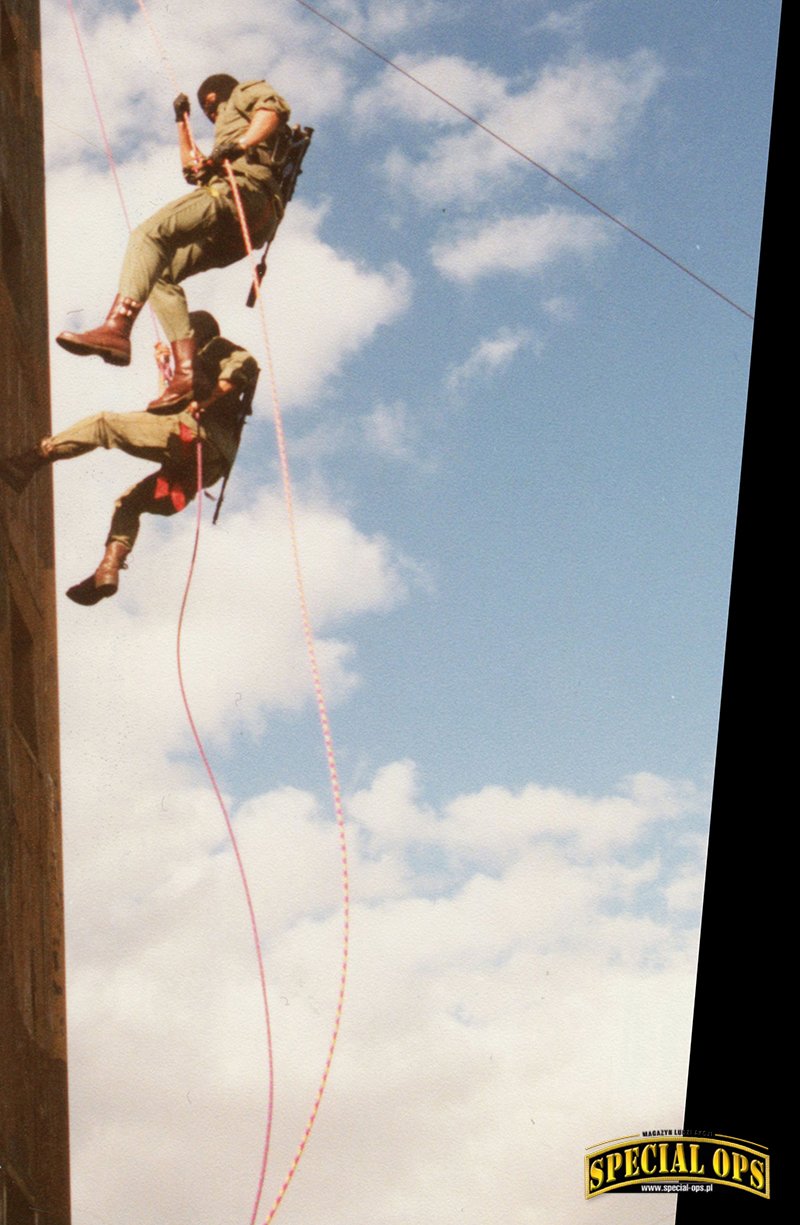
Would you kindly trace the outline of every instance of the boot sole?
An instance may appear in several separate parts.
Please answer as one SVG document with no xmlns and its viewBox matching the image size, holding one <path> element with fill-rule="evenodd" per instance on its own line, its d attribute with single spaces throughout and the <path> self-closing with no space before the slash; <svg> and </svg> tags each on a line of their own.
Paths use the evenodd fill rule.
<svg viewBox="0 0 800 1225">
<path fill-rule="evenodd" d="M 165 402 L 154 401 L 147 405 L 146 411 L 156 414 L 172 415 L 186 408 L 192 401 L 194 397 L 190 393 L 184 396 L 171 401 Z"/>
<path fill-rule="evenodd" d="M 117 586 L 113 584 L 106 584 L 99 586 L 94 585 L 94 575 L 68 589 L 66 595 L 74 602 L 82 606 L 92 606 L 104 599 L 113 596 L 117 590 Z"/>
<path fill-rule="evenodd" d="M 112 350 L 86 344 L 60 336 L 55 341 L 64 349 L 72 354 L 80 356 L 96 355 L 101 357 L 106 363 L 118 366 L 128 366 L 130 362 L 130 356 L 116 353 Z"/>
</svg>

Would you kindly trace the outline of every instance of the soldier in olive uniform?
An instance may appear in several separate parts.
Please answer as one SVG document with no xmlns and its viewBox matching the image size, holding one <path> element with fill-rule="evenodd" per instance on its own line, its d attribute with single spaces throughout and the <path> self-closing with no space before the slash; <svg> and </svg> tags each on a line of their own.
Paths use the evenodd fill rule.
<svg viewBox="0 0 800 1225">
<path fill-rule="evenodd" d="M 209 312 L 197 311 L 187 317 L 198 346 L 197 363 L 210 392 L 202 402 L 193 401 L 183 410 L 165 409 L 123 413 L 103 413 L 84 419 L 26 452 L 0 459 L 0 478 L 20 493 L 38 470 L 58 460 L 78 457 L 98 447 L 120 449 L 129 454 L 158 463 L 159 469 L 130 488 L 116 502 L 103 557 L 95 573 L 69 589 L 67 595 L 78 604 L 91 605 L 116 593 L 120 571 L 136 540 L 142 513 L 171 515 L 183 509 L 196 495 L 198 482 L 196 444 L 202 442 L 202 486 L 211 486 L 228 473 L 236 457 L 244 416 L 248 411 L 260 370 L 253 356 L 219 335 L 219 324 Z"/>
<path fill-rule="evenodd" d="M 139 312 L 148 298 L 172 346 L 174 374 L 164 391 L 148 408 L 176 408 L 207 393 L 196 359 L 197 347 L 181 282 L 188 277 L 211 268 L 222 268 L 247 254 L 225 164 L 231 165 L 254 248 L 273 237 L 278 221 L 274 201 L 283 138 L 287 132 L 290 107 L 265 80 L 240 83 L 226 73 L 207 77 L 198 90 L 199 105 L 215 126 L 215 144 L 210 157 L 198 164 L 185 119 L 189 112 L 189 99 L 182 93 L 174 103 L 182 168 L 187 181 L 198 184 L 195 190 L 165 206 L 132 233 L 121 270 L 119 292 L 103 325 L 83 333 L 64 331 L 56 339 L 70 353 L 101 356 L 108 363 L 124 366 L 130 364 L 130 333 Z"/>
</svg>

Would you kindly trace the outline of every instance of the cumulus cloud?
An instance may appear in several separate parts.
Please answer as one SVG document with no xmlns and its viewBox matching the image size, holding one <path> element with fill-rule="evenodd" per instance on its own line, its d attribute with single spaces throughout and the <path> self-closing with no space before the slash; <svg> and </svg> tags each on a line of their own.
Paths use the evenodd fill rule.
<svg viewBox="0 0 800 1225">
<path fill-rule="evenodd" d="M 691 821 L 698 799 L 686 786 L 647 776 L 629 780 L 615 796 L 583 797 L 531 784 L 516 794 L 496 787 L 458 796 L 440 808 L 427 801 L 412 762 L 389 763 L 349 803 L 353 933 L 343 1030 L 317 1129 L 282 1211 L 286 1220 L 382 1221 L 404 1225 L 411 1219 L 478 1222 L 496 1213 L 499 1186 L 505 1221 L 528 1225 L 532 1203 L 553 1225 L 571 1225 L 582 1214 L 581 1159 L 587 1143 L 680 1115 L 694 939 L 638 907 L 642 889 L 658 895 L 691 868 L 669 869 L 648 846 L 653 825 L 680 832 Z M 121 1224 L 217 1220 L 248 1209 L 258 1166 L 265 1098 L 264 1039 L 253 956 L 232 854 L 223 841 L 212 799 L 162 764 L 146 763 L 133 753 L 143 781 L 135 794 L 121 774 L 108 779 L 109 824 L 93 828 L 68 811 L 70 933 L 73 955 L 72 991 L 76 1212 L 88 1218 L 95 1203 Z M 280 788 L 254 797 L 234 810 L 234 819 L 257 907 L 267 961 L 279 1082 L 269 1201 L 298 1145 L 326 1056 L 341 965 L 340 873 L 336 832 L 325 803 L 295 789 Z M 633 1214 L 615 1202 L 613 1220 L 643 1221 L 639 1200 Z M 433 889 L 436 855 L 448 866 Z M 427 856 L 430 873 L 408 870 Z M 210 1168 L 225 1170 L 224 1178 L 204 1178 Z M 158 1119 L 159 1144 L 152 1144 L 152 1120 Z"/>
<path fill-rule="evenodd" d="M 625 59 L 602 59 L 585 56 L 565 64 L 546 66 L 533 86 L 517 92 L 493 75 L 452 59 L 419 62 L 412 66 L 413 75 L 449 98 L 491 130 L 555 174 L 579 176 L 590 163 L 618 156 L 664 76 L 662 67 L 652 53 L 642 50 Z M 437 136 L 417 159 L 395 149 L 387 159 L 387 170 L 394 185 L 410 188 L 420 202 L 435 207 L 453 204 L 469 209 L 486 202 L 522 163 L 513 150 L 462 118 L 455 130 Z M 410 82 L 388 85 L 388 92 L 407 100 L 408 117 L 426 123 L 446 107 L 429 96 L 422 102 L 411 91 L 422 92 Z M 377 97 L 370 97 L 364 109 L 368 113 L 379 105 Z"/>
<path fill-rule="evenodd" d="M 680 1121 L 690 1018 L 696 901 L 703 846 L 695 827 L 702 802 L 689 785 L 638 773 L 604 796 L 528 783 L 519 789 L 487 785 L 434 800 L 412 761 L 392 761 L 347 801 L 353 907 L 352 944 L 342 1033 L 321 1115 L 279 1219 L 340 1225 L 531 1223 L 533 1210 L 553 1225 L 660 1220 L 659 1200 L 584 1204 L 580 1166 L 586 1144 L 662 1120 Z M 59 600 L 74 1202 L 75 1219 L 129 1225 L 210 1225 L 250 1211 L 263 1138 L 267 1090 L 266 1049 L 251 931 L 221 813 L 192 755 L 175 680 L 175 623 L 193 541 L 194 509 L 164 523 L 148 521 L 118 596 L 89 611 Z M 282 503 L 264 420 L 272 412 L 266 374 L 258 390 L 246 488 L 234 482 L 220 526 L 204 529 L 184 635 L 185 678 L 195 718 L 215 757 L 227 763 L 232 742 L 245 745 L 247 784 L 226 797 L 253 890 L 270 991 L 276 1074 L 276 1121 L 263 1217 L 301 1139 L 325 1062 L 341 972 L 340 853 L 328 796 L 292 785 L 267 733 L 287 714 L 315 716 Z M 184 7 L 157 0 L 148 7 L 174 61 L 174 83 L 153 51 L 137 7 L 80 6 L 85 35 L 133 223 L 183 189 L 171 141 L 171 96 L 220 68 L 284 83 L 298 121 L 353 110 L 362 127 L 391 113 L 431 146 L 405 145 L 386 163 L 426 205 L 456 203 L 465 211 L 511 182 L 512 155 L 394 74 L 357 96 L 350 48 L 331 56 L 329 34 L 285 5 L 272 10 L 265 44 L 260 0 L 246 0 L 235 11 L 194 4 L 188 25 Z M 412 304 L 408 271 L 373 254 L 368 261 L 337 250 L 326 206 L 304 196 L 302 182 L 271 255 L 265 303 L 282 404 L 311 414 L 350 361 Z M 126 235 L 62 5 L 43 0 L 47 71 L 48 214 L 53 330 L 96 323 L 112 300 Z M 532 85 L 452 55 L 407 62 L 415 71 L 543 161 L 572 173 L 619 152 L 661 79 L 659 63 L 646 52 L 620 61 L 586 57 L 546 68 Z M 413 567 L 379 531 L 360 528 L 340 505 L 300 487 L 294 508 L 324 690 L 335 714 L 360 685 L 359 618 L 380 616 L 410 596 Z M 560 257 L 590 255 L 605 239 L 597 220 L 557 211 L 508 217 L 440 239 L 432 253 L 442 275 L 469 284 L 495 268 L 536 273 Z M 55 468 L 60 589 L 96 565 L 114 496 L 142 475 L 142 464 L 121 454 L 95 455 Z M 55 427 L 99 408 L 140 408 L 155 392 L 149 321 L 140 319 L 132 368 L 122 371 L 52 350 Z M 353 442 L 398 461 L 414 458 L 415 426 L 403 401 L 371 395 L 358 425 L 327 427 L 331 447 Z M 248 276 L 244 264 L 187 284 L 191 303 L 216 312 L 226 334 L 261 355 L 258 315 L 243 308 Z M 331 12 L 369 37 L 391 37 L 441 6 L 340 1 Z M 519 328 L 487 334 L 450 378 L 458 382 L 503 368 L 533 338 Z"/>
<path fill-rule="evenodd" d="M 457 237 L 441 241 L 434 246 L 432 253 L 433 262 L 441 273 L 453 280 L 470 283 L 483 276 L 498 272 L 511 271 L 529 274 L 541 270 L 557 260 L 570 255 L 588 256 L 609 241 L 608 231 L 599 219 L 589 216 L 581 216 L 565 210 L 551 209 L 541 214 L 506 217 L 478 228 L 465 224 Z"/>
<path fill-rule="evenodd" d="M 319 394 L 326 380 L 373 337 L 377 329 L 391 322 L 408 309 L 413 292 L 410 276 L 397 262 L 379 270 L 340 255 L 321 236 L 324 212 L 305 208 L 294 200 L 270 264 L 270 291 L 281 308 L 269 312 L 270 331 L 274 339 L 275 362 L 280 374 L 282 393 L 288 400 L 309 399 Z"/>
<path fill-rule="evenodd" d="M 227 506 L 218 527 L 205 526 L 183 639 L 187 684 L 200 730 L 225 738 L 235 717 L 237 727 L 259 732 L 268 711 L 297 709 L 312 698 L 295 588 L 285 509 L 280 493 L 263 487 L 245 507 Z M 116 599 L 89 612 L 63 601 L 62 626 L 71 648 L 62 661 L 65 693 L 75 699 L 81 717 L 65 720 L 65 741 L 75 753 L 78 776 L 95 773 L 80 746 L 103 744 L 106 734 L 126 738 L 129 727 L 140 726 L 154 753 L 177 747 L 184 735 L 180 719 L 176 725 L 174 666 L 175 625 L 189 565 L 195 521 L 194 506 L 159 532 L 152 519 L 147 520 Z M 384 538 L 361 534 L 342 513 L 326 505 L 300 502 L 295 511 L 306 591 L 319 637 L 315 647 L 329 698 L 339 701 L 359 680 L 353 644 L 330 629 L 364 613 L 385 611 L 405 597 L 407 569 Z M 87 546 L 84 504 L 97 496 L 93 487 L 82 494 L 79 466 L 92 461 L 84 459 L 59 466 L 60 571 L 75 581 L 97 565 L 104 536 L 100 523 L 94 540 Z M 91 506 L 90 514 L 98 519 L 110 508 Z M 124 712 L 121 729 L 117 711 Z"/>
<path fill-rule="evenodd" d="M 361 90 L 354 100 L 353 111 L 355 117 L 366 127 L 379 122 L 382 117 L 393 115 L 418 124 L 432 124 L 449 128 L 464 124 L 464 118 L 444 103 L 442 97 L 469 113 L 484 112 L 488 107 L 500 105 L 506 97 L 507 86 L 503 78 L 491 70 L 456 56 L 443 55 L 415 62 L 398 58 L 397 64 L 417 80 L 389 68 L 377 83 Z M 416 81 L 420 81 L 430 89 L 422 89 Z M 436 98 L 431 89 L 441 96 Z"/>
<path fill-rule="evenodd" d="M 580 796 L 555 788 L 541 788 L 532 783 L 517 794 L 502 787 L 489 787 L 452 801 L 440 815 L 417 803 L 417 777 L 412 763 L 402 762 L 379 771 L 370 790 L 354 796 L 350 807 L 363 828 L 370 854 L 379 858 L 411 845 L 429 855 L 428 863 L 437 869 L 427 874 L 427 888 L 434 876 L 446 883 L 449 871 L 458 875 L 466 862 L 491 874 L 521 859 L 525 848 L 544 843 L 557 845 L 569 861 L 583 864 L 599 853 L 614 857 L 639 842 L 650 828 L 677 820 L 681 814 L 696 813 L 702 801 L 688 784 L 671 784 L 646 773 L 629 778 L 614 799 Z M 696 850 L 687 853 L 694 859 Z"/>
</svg>

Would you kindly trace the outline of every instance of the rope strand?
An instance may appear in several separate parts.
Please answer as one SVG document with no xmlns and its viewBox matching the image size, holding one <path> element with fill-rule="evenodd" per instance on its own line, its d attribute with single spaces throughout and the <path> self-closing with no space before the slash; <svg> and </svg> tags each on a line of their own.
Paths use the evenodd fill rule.
<svg viewBox="0 0 800 1225">
<path fill-rule="evenodd" d="M 68 8 L 94 108 L 108 164 L 118 195 L 122 213 L 129 233 L 133 230 L 113 153 L 93 79 L 79 25 L 72 0 L 67 0 Z M 154 311 L 151 306 L 149 310 L 157 345 L 160 338 L 159 328 Z"/>
<path fill-rule="evenodd" d="M 350 904 L 349 866 L 343 805 L 331 730 L 316 652 L 301 563 L 291 480 L 283 421 L 260 281 L 257 274 L 255 257 L 238 187 L 230 163 L 226 161 L 225 168 L 236 208 L 246 252 L 250 263 L 259 311 L 270 379 L 276 437 L 294 567 L 295 580 L 300 606 L 303 631 L 325 750 L 334 810 L 339 838 L 341 862 L 343 911 L 342 924 L 342 960 L 334 1023 L 321 1081 L 300 1142 L 287 1173 L 264 1223 L 270 1225 L 294 1176 L 314 1126 L 326 1086 L 340 1029 L 349 960 Z"/>
<path fill-rule="evenodd" d="M 253 901 L 246 872 L 229 815 L 193 718 L 184 684 L 181 653 L 182 632 L 186 608 L 199 545 L 202 504 L 202 447 L 198 438 L 197 451 L 198 477 L 198 515 L 192 556 L 179 616 L 176 647 L 179 685 L 186 714 L 200 756 L 222 812 L 236 860 L 248 911 L 256 954 L 266 1034 L 268 1081 L 266 1122 L 256 1194 L 249 1224 L 254 1225 L 263 1193 L 270 1147 L 274 1112 L 274 1065 L 270 1015 L 265 971 Z M 67 0 L 70 15 L 102 137 L 107 159 L 117 190 L 124 218 L 130 233 L 132 228 L 115 161 L 72 0 Z M 156 336 L 156 351 L 159 349 L 159 331 L 154 311 L 149 307 Z M 157 41 L 157 36 L 143 4 L 139 4 L 149 29 Z M 188 135 L 193 147 L 197 149 L 187 119 L 185 123 Z M 167 59 L 165 52 L 161 58 Z"/>
<path fill-rule="evenodd" d="M 319 669 L 301 564 L 294 509 L 292 486 L 276 379 L 263 304 L 248 227 L 230 165 L 226 162 L 226 169 L 237 208 L 244 244 L 251 263 L 270 375 L 276 435 L 303 631 L 325 751 L 340 847 L 343 907 L 342 936 L 342 964 L 333 1026 L 320 1083 L 299 1144 L 266 1219 L 265 1225 L 272 1221 L 295 1174 L 316 1120 L 328 1079 L 340 1029 L 348 966 L 350 911 L 349 869 L 343 805 L 331 730 Z M 202 505 L 202 448 L 198 441 L 198 513 L 192 557 L 180 612 L 176 647 L 180 690 L 190 728 L 224 818 L 239 870 L 248 909 L 258 962 L 267 1037 L 269 1076 L 267 1122 L 257 1189 L 250 1225 L 254 1225 L 264 1188 L 272 1132 L 274 1108 L 274 1072 L 271 1026 L 265 976 L 255 913 L 248 882 L 231 821 L 196 727 L 186 692 L 181 659 L 182 633 L 189 592 L 199 546 Z M 160 41 L 143 0 L 136 1 L 160 55 L 178 93 L 179 88 L 166 51 Z M 198 150 L 186 118 L 186 131 L 193 149 Z M 101 120 L 110 166 L 114 162 Z M 88 63 L 74 22 L 88 76 Z"/>
<path fill-rule="evenodd" d="M 571 193 L 599 214 L 617 226 L 747 318 L 753 321 L 754 315 L 645 236 L 529 155 L 477 118 L 463 109 L 409 71 L 316 8 L 306 0 L 295 0 L 303 7 L 343 35 L 396 71 L 491 137 L 503 146 Z"/>
<path fill-rule="evenodd" d="M 268 1075 L 268 1097 L 265 1136 L 261 1156 L 257 1194 L 251 1213 L 250 1225 L 256 1220 L 266 1175 L 274 1113 L 274 1062 L 270 1012 L 264 963 L 254 905 L 248 879 L 231 818 L 195 723 L 187 695 L 182 664 L 182 635 L 189 593 L 195 569 L 199 546 L 203 503 L 202 444 L 198 436 L 196 445 L 197 459 L 197 510 L 193 549 L 179 615 L 176 648 L 178 679 L 183 704 L 196 746 L 222 813 L 236 861 L 243 890 L 256 954 L 266 1032 Z"/>
</svg>

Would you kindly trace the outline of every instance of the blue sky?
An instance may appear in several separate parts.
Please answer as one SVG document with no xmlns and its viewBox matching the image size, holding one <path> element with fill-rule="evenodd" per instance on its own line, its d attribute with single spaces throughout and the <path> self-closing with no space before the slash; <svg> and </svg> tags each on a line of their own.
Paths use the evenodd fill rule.
<svg viewBox="0 0 800 1225">
<path fill-rule="evenodd" d="M 479 780 L 488 774 L 517 785 L 532 772 L 546 782 L 602 788 L 636 767 L 707 778 L 712 761 L 749 349 L 749 322 L 632 239 L 600 222 L 592 260 L 561 258 L 531 274 L 487 271 L 468 285 L 430 276 L 430 251 L 465 224 L 474 239 L 490 218 L 567 208 L 576 221 L 595 217 L 534 169 L 510 158 L 504 182 L 485 186 L 479 207 L 459 198 L 456 184 L 438 209 L 383 190 L 385 160 L 407 146 L 419 157 L 432 125 L 362 119 L 359 172 L 342 154 L 349 120 L 331 129 L 310 110 L 302 114 L 320 129 L 301 184 L 301 198 L 330 202 L 322 233 L 355 259 L 398 260 L 414 277 L 412 305 L 322 391 L 314 424 L 318 432 L 357 431 L 377 405 L 413 439 L 403 460 L 363 448 L 344 469 L 336 445 L 313 468 L 351 500 L 356 521 L 382 528 L 433 576 L 433 585 L 359 648 L 375 660 L 360 701 L 352 706 L 353 741 L 374 761 L 390 742 L 416 755 L 416 723 L 429 717 L 448 739 L 425 753 L 424 769 L 438 795 L 465 781 L 459 749 Z M 752 311 L 770 97 L 769 73 L 747 91 L 754 36 L 762 39 L 764 64 L 775 41 L 775 12 L 758 11 L 763 28 L 752 30 L 753 7 L 716 28 L 719 8 L 671 15 L 666 32 L 660 6 L 602 6 L 576 14 L 578 52 L 562 34 L 543 31 L 545 11 L 529 4 L 516 11 L 527 56 L 502 39 L 497 16 L 475 29 L 474 16 L 455 22 L 453 55 L 473 37 L 471 62 L 514 77 L 507 91 L 521 95 L 546 64 L 586 52 L 622 59 L 648 47 L 663 76 L 617 157 L 602 158 L 573 176 L 578 186 Z M 401 82 L 408 103 L 434 115 L 434 129 L 490 147 L 491 140 Z M 391 73 L 321 26 L 316 35 L 326 49 L 354 58 L 373 85 L 397 89 Z M 505 336 L 510 343 L 494 367 L 473 357 L 481 344 Z M 439 46 L 435 29 L 398 46 L 407 55 Z M 420 692 L 416 653 L 437 679 Z M 566 321 L 547 311 L 551 299 L 562 298 Z M 309 434 L 305 415 L 296 426 L 302 444 Z M 380 714 L 392 709 L 393 730 Z"/>
<path fill-rule="evenodd" d="M 291 0 L 247 1 L 224 14 L 189 1 L 148 6 L 181 88 L 190 94 L 210 71 L 270 79 L 316 134 L 265 281 L 269 327 L 296 491 L 303 557 L 349 821 L 354 879 L 354 957 L 339 1054 L 317 1129 L 278 1219 L 310 1225 L 479 1221 L 499 1210 L 509 1225 L 579 1220 L 583 1147 L 616 1134 L 680 1123 L 748 375 L 751 321 Z M 248 1211 L 256 1171 L 263 1086 L 255 973 L 229 854 L 185 727 L 174 675 L 174 632 L 194 523 L 192 515 L 146 526 L 117 598 L 89 611 L 59 603 L 76 1220 L 204 1222 Z M 778 22 L 778 3 L 466 3 L 321 3 L 321 8 L 753 312 Z M 266 375 L 218 527 L 205 526 L 185 642 L 190 696 L 248 851 L 273 990 L 289 1011 L 275 1022 L 278 1099 L 273 1180 L 298 1143 L 321 1069 L 338 974 L 336 845 L 288 558 Z M 65 6 L 44 1 L 43 17 L 51 326 L 92 325 L 110 305 L 126 236 Z M 75 3 L 129 210 L 135 221 L 183 190 L 172 141 L 172 85 L 134 4 Z M 143 470 L 126 456 L 100 455 L 56 468 L 60 590 L 96 565 L 114 497 Z M 154 394 L 151 327 L 143 317 L 130 370 L 78 361 L 52 346 L 55 426 L 98 408 L 137 409 Z M 214 310 L 225 332 L 265 360 L 244 264 L 188 283 L 191 306 Z M 672 1219 L 652 1200 L 590 1204 L 616 1221 Z M 223 1162 L 227 1179 L 209 1189 L 200 1170 Z M 153 1117 L 168 1119 L 156 1152 L 148 1141 Z M 195 136 L 208 145 L 211 128 L 195 113 Z"/>
</svg>

